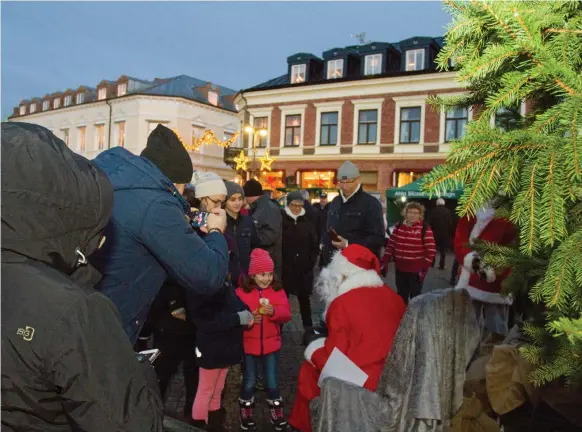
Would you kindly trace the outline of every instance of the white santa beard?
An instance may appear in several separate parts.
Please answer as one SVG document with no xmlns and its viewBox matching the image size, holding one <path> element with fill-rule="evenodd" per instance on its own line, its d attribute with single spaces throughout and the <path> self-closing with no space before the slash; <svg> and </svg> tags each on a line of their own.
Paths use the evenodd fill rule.
<svg viewBox="0 0 582 432">
<path fill-rule="evenodd" d="M 325 305 L 325 310 L 322 317 L 325 319 L 325 315 L 330 304 L 337 296 L 340 287 L 345 277 L 341 273 L 335 272 L 328 268 L 323 268 L 315 284 L 315 290 Z"/>
</svg>

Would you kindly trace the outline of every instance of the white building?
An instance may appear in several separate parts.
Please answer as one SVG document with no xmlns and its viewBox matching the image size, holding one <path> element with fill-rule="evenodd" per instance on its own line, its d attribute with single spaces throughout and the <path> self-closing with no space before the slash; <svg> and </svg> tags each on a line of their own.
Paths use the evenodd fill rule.
<svg viewBox="0 0 582 432">
<path fill-rule="evenodd" d="M 82 86 L 77 89 L 48 95 L 43 98 L 22 101 L 9 120 L 39 124 L 49 129 L 76 152 L 92 160 L 101 152 L 111 147 L 122 146 L 137 155 L 146 147 L 148 135 L 160 123 L 176 131 L 185 144 L 191 144 L 207 130 L 211 130 L 219 141 L 225 141 L 240 130 L 240 123 L 234 104 L 235 91 L 183 75 L 172 78 L 146 81 L 125 76 L 120 77 L 117 81 L 102 81 L 95 89 Z M 232 179 L 234 171 L 224 163 L 224 149 L 216 144 L 202 145 L 198 151 L 190 151 L 194 168 L 201 171 L 213 171 L 227 179 Z M 240 146 L 238 137 L 232 146 Z"/>
</svg>

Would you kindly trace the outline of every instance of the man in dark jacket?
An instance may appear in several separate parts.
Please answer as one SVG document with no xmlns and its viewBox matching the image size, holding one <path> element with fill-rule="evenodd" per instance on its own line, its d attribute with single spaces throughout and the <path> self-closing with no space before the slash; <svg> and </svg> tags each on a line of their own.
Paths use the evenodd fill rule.
<svg viewBox="0 0 582 432">
<path fill-rule="evenodd" d="M 318 223 L 317 230 L 318 239 L 321 240 L 324 230 L 326 229 L 327 221 L 328 208 L 327 193 L 321 191 L 319 202 L 313 205 L 313 207 L 317 214 L 318 219 Z"/>
<path fill-rule="evenodd" d="M 381 205 L 377 199 L 363 191 L 359 180 L 360 174 L 358 169 L 351 161 L 346 161 L 338 171 L 338 178 L 340 193 L 329 205 L 327 225 L 322 237 L 323 249 L 323 265 L 327 265 L 330 261 L 333 254 L 336 250 L 344 248 L 353 243 L 359 244 L 366 247 L 379 257 L 381 250 L 385 243 L 385 237 L 384 224 Z M 332 227 L 339 236 L 339 241 L 332 240 L 327 232 Z"/>
<path fill-rule="evenodd" d="M 113 189 L 106 176 L 86 159 L 73 153 L 64 143 L 42 126 L 20 123 L 2 123 L 2 248 L 1 255 L 2 287 L 1 291 L 2 311 L 2 430 L 69 431 L 73 430 L 162 431 L 163 408 L 152 366 L 138 362 L 121 324 L 117 310 L 112 302 L 87 283 L 94 276 L 85 258 L 103 243 L 102 233 L 111 214 L 113 203 Z"/>
<path fill-rule="evenodd" d="M 251 179 L 244 184 L 243 188 L 247 202 L 250 206 L 250 211 L 254 221 L 260 244 L 259 247 L 268 251 L 275 264 L 275 273 L 280 281 L 282 266 L 282 221 L 281 208 L 266 195 L 263 194 L 263 190 L 261 185 L 258 181 Z"/>
<path fill-rule="evenodd" d="M 203 241 L 194 231 L 189 223 L 190 207 L 182 196 L 184 185 L 192 179 L 193 170 L 190 157 L 174 132 L 160 124 L 148 138 L 147 146 L 139 157 L 119 147 L 102 152 L 93 162 L 106 173 L 114 188 L 114 204 L 112 218 L 106 229 L 105 234 L 109 240 L 104 247 L 96 253 L 92 261 L 104 278 L 96 288 L 112 299 L 120 311 L 125 329 L 131 341 L 135 343 L 153 300 L 166 279 L 170 277 L 173 281 L 194 294 L 211 296 L 222 288 L 228 272 L 228 248 L 223 234 L 226 224 L 226 217 L 223 209 L 213 210 L 208 219 L 208 234 Z"/>
<path fill-rule="evenodd" d="M 446 258 L 446 253 L 452 237 L 452 215 L 450 210 L 445 207 L 445 201 L 443 198 L 439 198 L 436 203 L 436 207 L 429 212 L 428 217 L 428 221 L 433 233 L 437 250 L 440 254 L 439 269 L 442 270 L 445 268 Z M 433 268 L 436 261 L 436 257 L 432 264 Z"/>
</svg>

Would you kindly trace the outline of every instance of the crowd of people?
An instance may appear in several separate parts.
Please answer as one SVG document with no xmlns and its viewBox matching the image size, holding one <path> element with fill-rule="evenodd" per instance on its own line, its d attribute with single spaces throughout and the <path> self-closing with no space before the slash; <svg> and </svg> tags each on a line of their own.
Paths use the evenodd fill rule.
<svg viewBox="0 0 582 432">
<path fill-rule="evenodd" d="M 348 160 L 338 168 L 339 195 L 328 203 L 325 192 L 313 206 L 306 191 L 288 192 L 284 208 L 270 198 L 256 179 L 242 185 L 221 179 L 216 173 L 195 171 L 188 153 L 174 132 L 160 124 L 150 135 L 145 148 L 139 157 L 120 147 L 107 150 L 91 161 L 79 156 L 44 127 L 20 123 L 2 123 L 2 355 L 3 359 L 2 424 L 10 430 L 162 430 L 163 404 L 173 374 L 182 363 L 186 397 L 184 415 L 193 425 L 208 430 L 221 431 L 225 415 L 222 395 L 229 367 L 241 365 L 242 379 L 239 400 L 241 430 L 257 429 L 254 413 L 256 388 L 264 388 L 274 430 L 312 431 L 308 403 L 319 395 L 318 378 L 328 359 L 338 349 L 368 376 L 363 386 L 374 390 L 408 303 L 421 293 L 423 282 L 439 250 L 441 270 L 454 233 L 451 215 L 441 199 L 428 219 L 422 204 L 411 202 L 403 210 L 404 220 L 388 231 L 380 202 L 361 188 L 359 168 Z M 494 217 L 490 209 L 459 225 L 455 247 L 458 264 L 462 269 L 459 283 L 475 297 L 483 321 L 501 332 L 507 300 L 499 296 L 501 276 L 481 265 L 480 258 L 466 245 L 481 235 L 501 243 L 512 241 L 512 225 Z M 289 422 L 285 417 L 278 377 L 281 332 L 291 317 L 290 296 L 297 296 L 307 346 Z M 152 365 L 134 353 L 150 336 L 160 355 Z M 310 300 L 314 287 L 325 305 L 322 321 L 314 323 Z M 394 260 L 397 293 L 387 287 L 382 277 Z M 195 223 L 200 212 L 207 214 L 203 224 Z M 316 280 L 314 274 L 317 262 L 322 270 Z"/>
</svg>

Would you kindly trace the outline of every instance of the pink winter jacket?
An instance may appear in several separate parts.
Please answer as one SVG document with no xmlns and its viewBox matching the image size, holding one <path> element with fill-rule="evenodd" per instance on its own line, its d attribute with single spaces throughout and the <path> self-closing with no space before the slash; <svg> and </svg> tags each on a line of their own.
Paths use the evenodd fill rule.
<svg viewBox="0 0 582 432">
<path fill-rule="evenodd" d="M 260 298 L 267 298 L 274 309 L 273 317 L 264 315 L 261 324 L 255 324 L 244 331 L 244 348 L 245 354 L 257 356 L 269 354 L 280 350 L 281 346 L 281 331 L 280 326 L 285 323 L 290 321 L 291 317 L 290 306 L 286 294 L 284 290 L 275 291 L 271 287 L 264 289 L 255 289 L 248 294 L 240 287 L 236 289 L 236 293 L 239 297 L 249 308 L 251 312 L 257 310 L 260 306 Z"/>
</svg>

